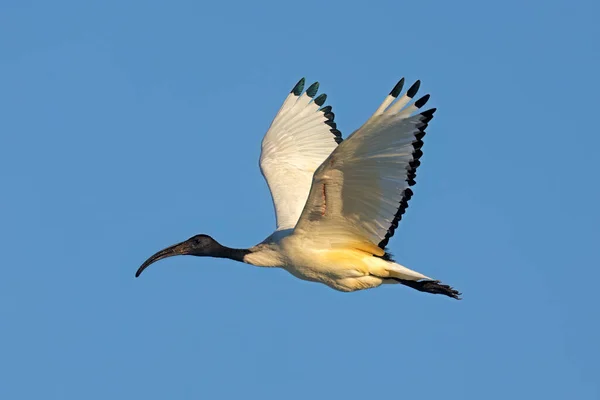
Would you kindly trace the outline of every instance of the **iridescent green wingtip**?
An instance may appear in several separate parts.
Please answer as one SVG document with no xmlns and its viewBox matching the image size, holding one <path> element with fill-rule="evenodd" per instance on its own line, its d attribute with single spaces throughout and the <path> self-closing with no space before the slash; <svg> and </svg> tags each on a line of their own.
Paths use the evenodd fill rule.
<svg viewBox="0 0 600 400">
<path fill-rule="evenodd" d="M 311 97 L 311 98 L 315 96 L 318 90 L 319 86 L 319 82 L 316 82 L 309 86 L 309 87 L 306 92 L 307 96 Z"/>
<path fill-rule="evenodd" d="M 293 94 L 296 96 L 299 96 L 302 92 L 304 88 L 305 83 L 305 79 L 303 76 L 294 87 L 291 92 Z"/>
<path fill-rule="evenodd" d="M 314 99 L 314 103 L 318 105 L 319 107 L 323 105 L 325 102 L 327 98 L 327 95 L 325 94 L 321 94 Z"/>
</svg>

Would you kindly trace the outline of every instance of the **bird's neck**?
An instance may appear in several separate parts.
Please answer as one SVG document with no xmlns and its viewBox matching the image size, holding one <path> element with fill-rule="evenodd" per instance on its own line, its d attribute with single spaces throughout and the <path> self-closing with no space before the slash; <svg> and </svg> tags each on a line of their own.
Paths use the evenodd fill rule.
<svg viewBox="0 0 600 400">
<path fill-rule="evenodd" d="M 220 258 L 226 258 L 240 262 L 244 262 L 244 257 L 252 252 L 248 249 L 240 249 L 232 248 L 225 246 L 221 245 L 218 250 L 211 254 L 213 257 Z"/>
<path fill-rule="evenodd" d="M 282 267 L 284 264 L 284 260 L 281 253 L 275 244 L 261 244 L 251 248 L 243 257 L 243 262 L 256 266 L 267 267 Z"/>
</svg>

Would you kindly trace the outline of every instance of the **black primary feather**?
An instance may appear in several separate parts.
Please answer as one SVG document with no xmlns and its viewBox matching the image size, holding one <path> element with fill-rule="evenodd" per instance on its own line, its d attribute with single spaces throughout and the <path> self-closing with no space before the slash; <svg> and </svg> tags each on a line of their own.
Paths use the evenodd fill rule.
<svg viewBox="0 0 600 400">
<path fill-rule="evenodd" d="M 412 160 L 408 164 L 406 181 L 409 186 L 415 185 L 416 171 L 421 164 L 419 160 L 422 157 L 423 153 L 421 149 L 423 145 L 422 139 L 426 134 L 425 130 L 436 109 L 435 108 L 423 112 L 420 114 L 423 118 L 419 127 L 419 131 L 415 134 L 415 139 L 412 144 L 413 144 Z M 414 193 L 410 187 L 404 190 L 396 213 L 385 236 L 378 245 L 381 248 L 385 250 L 390 238 L 394 235 L 396 229 L 403 215 L 408 207 L 408 202 L 412 197 Z"/>
<path fill-rule="evenodd" d="M 302 92 L 304 88 L 305 83 L 305 79 L 304 77 L 300 79 L 291 91 L 290 93 L 294 94 L 295 96 L 299 96 Z"/>
</svg>

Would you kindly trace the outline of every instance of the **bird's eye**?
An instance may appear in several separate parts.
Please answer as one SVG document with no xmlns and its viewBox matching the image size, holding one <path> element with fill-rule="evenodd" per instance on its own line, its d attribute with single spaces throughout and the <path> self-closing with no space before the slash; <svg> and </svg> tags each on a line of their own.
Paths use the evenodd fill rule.
<svg viewBox="0 0 600 400">
<path fill-rule="evenodd" d="M 206 237 L 206 235 L 199 234 L 191 238 L 192 241 L 197 244 L 202 243 Z"/>
</svg>

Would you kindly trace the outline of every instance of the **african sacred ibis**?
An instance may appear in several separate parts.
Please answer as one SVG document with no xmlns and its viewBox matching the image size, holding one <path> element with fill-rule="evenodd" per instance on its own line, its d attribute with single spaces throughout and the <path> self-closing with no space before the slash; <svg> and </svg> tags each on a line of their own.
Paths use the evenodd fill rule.
<svg viewBox="0 0 600 400">
<path fill-rule="evenodd" d="M 234 249 L 222 245 L 208 235 L 201 234 L 157 252 L 144 262 L 136 272 L 136 278 L 151 264 L 161 259 L 177 255 L 209 256 L 230 259 L 262 267 L 281 267 L 300 279 L 322 283 L 341 291 L 353 291 L 376 287 L 382 284 L 400 284 L 425 292 L 445 295 L 459 299 L 460 293 L 452 288 L 395 262 L 386 250 L 387 243 L 393 235 L 413 193 L 410 187 L 414 185 L 426 128 L 436 109 L 418 112 L 429 98 L 429 94 L 410 104 L 421 83 L 416 82 L 401 96 L 404 78 L 400 80 L 366 123 L 344 140 L 336 126 L 331 106 L 322 107 L 326 99 L 325 93 L 315 98 L 319 84 L 314 82 L 304 93 L 304 77 L 294 87 L 285 100 L 262 141 L 260 167 L 270 189 L 276 214 L 277 230 L 260 243 L 248 249 Z"/>
</svg>

